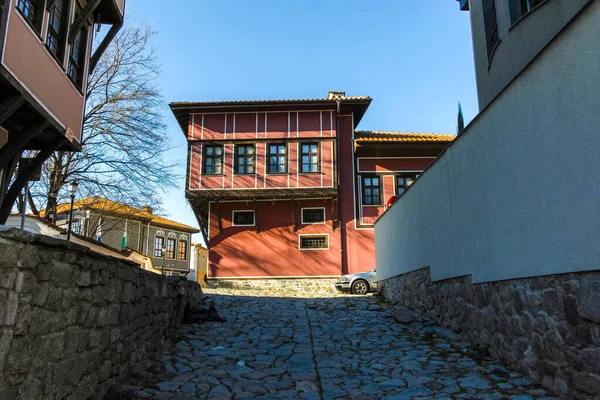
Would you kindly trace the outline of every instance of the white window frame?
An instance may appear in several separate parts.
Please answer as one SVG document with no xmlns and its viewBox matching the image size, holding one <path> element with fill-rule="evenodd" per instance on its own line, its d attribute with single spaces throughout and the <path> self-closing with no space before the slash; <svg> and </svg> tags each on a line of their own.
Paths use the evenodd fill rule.
<svg viewBox="0 0 600 400">
<path fill-rule="evenodd" d="M 254 210 L 233 210 L 232 213 L 232 226 L 247 226 L 245 227 L 252 226 L 256 226 L 256 215 Z M 246 212 L 251 212 L 253 215 L 253 224 L 236 224 L 235 221 L 235 214 L 238 213 L 243 213 L 241 212 L 248 213 Z"/>
<path fill-rule="evenodd" d="M 324 207 L 304 207 L 306 208 L 301 208 L 301 222 L 303 225 L 324 224 L 326 223 L 326 208 Z M 323 221 L 321 222 L 305 222 L 304 219 L 304 210 L 322 210 L 323 212 Z"/>
<path fill-rule="evenodd" d="M 299 234 L 298 237 L 298 250 L 303 251 L 328 251 L 330 248 L 330 238 L 329 234 L 325 233 L 322 233 L 318 234 Z M 309 237 L 312 236 L 326 236 L 327 238 L 327 248 L 302 248 L 301 245 L 301 241 L 302 237 Z"/>
</svg>

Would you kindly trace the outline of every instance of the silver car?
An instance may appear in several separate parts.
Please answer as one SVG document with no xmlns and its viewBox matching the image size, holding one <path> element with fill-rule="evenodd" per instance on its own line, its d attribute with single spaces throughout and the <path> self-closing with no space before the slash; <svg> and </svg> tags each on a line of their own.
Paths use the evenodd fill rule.
<svg viewBox="0 0 600 400">
<path fill-rule="evenodd" d="M 377 291 L 376 273 L 376 269 L 367 272 L 343 275 L 338 280 L 335 284 L 336 289 L 341 292 L 362 295 Z"/>
</svg>

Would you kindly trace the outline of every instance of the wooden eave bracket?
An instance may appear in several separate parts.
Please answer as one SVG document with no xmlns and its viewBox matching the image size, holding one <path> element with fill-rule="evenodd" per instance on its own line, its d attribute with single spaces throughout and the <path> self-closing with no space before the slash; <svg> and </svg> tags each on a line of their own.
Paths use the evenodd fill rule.
<svg viewBox="0 0 600 400">
<path fill-rule="evenodd" d="M 123 19 L 119 23 L 112 26 L 92 56 L 90 60 L 89 69 L 89 74 L 91 74 L 95 69 L 101 57 L 104 53 L 112 41 L 123 26 Z"/>
<path fill-rule="evenodd" d="M 218 219 L 218 225 L 219 233 L 223 232 L 222 231 L 222 217 L 220 211 L 220 205 L 219 201 L 217 201 L 215 202 L 216 208 L 216 212 Z"/>
<path fill-rule="evenodd" d="M 57 0 L 47 0 L 46 3 L 46 9 L 49 10 L 54 6 Z"/>
<path fill-rule="evenodd" d="M 294 198 L 291 199 L 292 205 L 292 224 L 293 232 L 296 232 L 296 203 Z"/>
<path fill-rule="evenodd" d="M 62 145 L 65 140 L 64 136 L 59 136 L 50 143 L 42 150 L 37 155 L 17 177 L 3 199 L 0 209 L 0 223 L 3 224 L 7 221 L 13 206 L 19 194 L 34 171 L 40 168 L 52 153 Z"/>
<path fill-rule="evenodd" d="M 335 225 L 334 208 L 335 201 L 333 198 L 331 201 L 331 217 L 332 231 L 335 232 L 336 224 Z"/>
<path fill-rule="evenodd" d="M 209 243 L 209 239 L 207 230 L 209 225 L 208 226 L 209 222 L 208 216 L 207 218 L 198 206 L 194 205 L 190 200 L 190 204 L 198 221 L 200 228 L 200 230 L 204 240 L 207 247 L 208 249 Z"/>
<path fill-rule="evenodd" d="M 253 201 L 253 205 L 255 222 L 256 232 L 257 234 L 260 233 L 259 222 L 257 207 L 257 202 L 255 198 Z"/>
<path fill-rule="evenodd" d="M 34 138 L 48 128 L 51 123 L 47 120 L 40 120 L 33 125 L 18 132 L 9 135 L 9 140 L 0 150 L 0 169 L 4 169 L 7 163 L 14 157 L 21 154 L 24 147 Z"/>
<path fill-rule="evenodd" d="M 93 13 L 103 0 L 89 0 L 83 9 L 81 13 L 74 21 L 70 27 L 69 31 L 68 40 L 68 44 L 72 45 L 76 36 L 84 25 L 93 14 Z"/>
<path fill-rule="evenodd" d="M 25 102 L 25 98 L 20 94 L 12 96 L 5 100 L 0 106 L 0 126 L 14 114 Z"/>
</svg>

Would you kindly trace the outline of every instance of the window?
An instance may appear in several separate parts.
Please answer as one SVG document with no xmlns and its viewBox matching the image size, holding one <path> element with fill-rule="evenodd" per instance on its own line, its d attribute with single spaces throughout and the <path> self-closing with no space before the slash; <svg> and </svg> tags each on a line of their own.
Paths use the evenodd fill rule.
<svg viewBox="0 0 600 400">
<path fill-rule="evenodd" d="M 380 177 L 376 176 L 363 176 L 362 181 L 363 205 L 382 205 L 381 196 L 381 181 Z"/>
<path fill-rule="evenodd" d="M 254 174 L 255 170 L 255 145 L 236 145 L 236 168 L 235 170 L 237 174 Z"/>
<path fill-rule="evenodd" d="M 81 234 L 81 221 L 79 220 L 73 220 L 72 222 L 71 229 L 72 233 L 77 234 Z"/>
<path fill-rule="evenodd" d="M 18 10 L 36 32 L 40 33 L 41 29 L 41 25 L 43 17 L 43 4 L 42 0 L 17 0 L 16 6 Z"/>
<path fill-rule="evenodd" d="M 316 224 L 325 223 L 325 208 L 302 208 L 302 224 Z"/>
<path fill-rule="evenodd" d="M 287 144 L 270 144 L 268 158 L 269 156 L 269 167 L 268 172 L 272 174 L 279 173 L 287 173 Z"/>
<path fill-rule="evenodd" d="M 233 211 L 233 226 L 254 226 L 255 224 L 255 216 L 254 211 Z"/>
<path fill-rule="evenodd" d="M 222 174 L 223 148 L 221 145 L 214 145 L 210 146 L 205 146 L 204 151 L 203 164 L 204 174 L 209 175 L 215 175 Z"/>
<path fill-rule="evenodd" d="M 181 240 L 180 238 L 179 242 L 178 255 L 178 259 L 180 260 L 184 260 L 184 262 L 187 258 L 187 241 L 185 240 Z"/>
<path fill-rule="evenodd" d="M 328 250 L 329 246 L 328 235 L 299 235 L 299 250 Z"/>
<path fill-rule="evenodd" d="M 86 57 L 87 43 L 87 27 L 85 24 L 76 35 L 71 47 L 67 71 L 67 75 L 76 86 L 81 89 L 83 88 L 84 69 Z M 81 7 L 77 4 L 77 10 L 76 17 L 82 12 Z"/>
<path fill-rule="evenodd" d="M 482 3 L 485 34 L 487 51 L 488 61 L 490 61 L 496 46 L 499 41 L 499 37 L 497 21 L 497 16 L 495 2 L 497 0 L 483 0 Z"/>
<path fill-rule="evenodd" d="M 166 258 L 173 259 L 175 259 L 175 245 L 176 239 L 170 238 L 167 239 L 166 254 Z"/>
<path fill-rule="evenodd" d="M 511 21 L 513 24 L 522 17 L 533 10 L 535 8 L 547 0 L 510 0 L 509 2 Z"/>
<path fill-rule="evenodd" d="M 319 172 L 319 147 L 318 143 L 301 143 L 302 153 L 302 163 L 301 172 L 304 173 Z"/>
<path fill-rule="evenodd" d="M 162 250 L 162 249 L 164 245 L 164 237 L 157 236 L 155 237 L 154 250 L 154 257 L 163 257 Z"/>
<path fill-rule="evenodd" d="M 66 0 L 56 0 L 50 11 L 49 15 L 48 28 L 46 40 L 46 45 L 49 51 L 58 61 L 61 66 L 63 65 L 63 59 L 66 40 L 67 22 L 67 17 L 69 9 L 69 2 Z"/>
<path fill-rule="evenodd" d="M 401 195 L 416 179 L 419 175 L 420 174 L 403 174 L 396 177 L 396 195 Z"/>
</svg>

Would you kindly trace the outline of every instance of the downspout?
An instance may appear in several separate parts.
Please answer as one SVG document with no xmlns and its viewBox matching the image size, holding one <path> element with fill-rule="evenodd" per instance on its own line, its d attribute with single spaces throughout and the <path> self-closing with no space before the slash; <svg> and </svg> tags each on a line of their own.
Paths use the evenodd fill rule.
<svg viewBox="0 0 600 400">
<path fill-rule="evenodd" d="M 187 240 L 187 245 L 188 247 L 187 252 L 187 256 L 188 254 L 186 265 L 187 263 L 187 271 L 185 274 L 186 280 L 191 270 L 191 258 L 192 242 L 191 244 L 192 239 L 192 235 L 190 232 L 189 236 L 189 240 Z"/>
<path fill-rule="evenodd" d="M 140 251 L 141 239 L 142 239 L 141 234 L 142 234 L 141 227 L 141 223 L 142 222 L 138 221 L 139 228 L 138 229 L 138 240 L 137 251 Z"/>
<path fill-rule="evenodd" d="M 149 252 L 149 243 L 150 235 L 149 237 L 150 229 L 150 222 L 148 222 L 147 229 L 146 247 L 146 249 L 145 254 L 150 257 Z"/>
<path fill-rule="evenodd" d="M 341 245 L 340 247 L 341 275 L 343 275 L 344 255 L 344 245 L 346 242 L 344 238 L 345 233 L 345 229 L 343 229 L 342 218 L 342 200 L 341 196 L 340 173 L 339 157 L 340 143 L 340 123 L 341 101 L 340 99 L 336 99 L 336 148 L 334 154 L 336 160 L 334 161 L 336 165 L 335 172 L 335 178 L 337 187 L 338 195 L 338 220 L 340 231 Z"/>
</svg>

